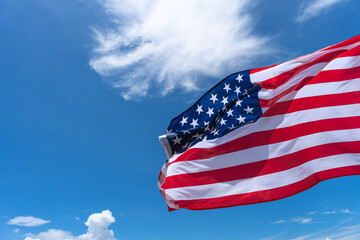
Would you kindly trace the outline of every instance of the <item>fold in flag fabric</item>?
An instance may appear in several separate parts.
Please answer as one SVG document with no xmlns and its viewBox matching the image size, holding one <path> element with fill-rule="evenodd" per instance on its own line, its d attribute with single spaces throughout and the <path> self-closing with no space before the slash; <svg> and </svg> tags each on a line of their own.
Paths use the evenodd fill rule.
<svg viewBox="0 0 360 240">
<path fill-rule="evenodd" d="M 183 208 L 195 210 L 210 209 L 257 203 L 275 200 L 287 197 L 305 190 L 324 180 L 342 176 L 360 174 L 360 35 L 348 40 L 312 53 L 274 66 L 235 73 L 227 77 L 211 89 L 192 106 L 170 122 L 165 135 L 158 137 L 168 158 L 160 173 L 158 186 L 170 210 Z"/>
</svg>

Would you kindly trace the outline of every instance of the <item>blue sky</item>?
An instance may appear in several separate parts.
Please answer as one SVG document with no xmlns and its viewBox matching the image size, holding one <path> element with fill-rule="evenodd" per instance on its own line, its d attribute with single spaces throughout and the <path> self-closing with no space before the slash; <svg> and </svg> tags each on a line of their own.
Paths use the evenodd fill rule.
<svg viewBox="0 0 360 240">
<path fill-rule="evenodd" d="M 157 1 L 98 0 L 86 1 L 42 0 L 22 1 L 0 0 L 0 103 L 0 240 L 41 240 L 74 239 L 99 240 L 188 239 L 229 240 L 236 239 L 257 240 L 360 239 L 359 176 L 344 177 L 323 182 L 309 190 L 288 198 L 272 202 L 214 210 L 198 211 L 181 210 L 169 213 L 157 187 L 157 176 L 166 157 L 158 140 L 172 118 L 185 110 L 208 89 L 224 77 L 236 71 L 276 64 L 342 41 L 359 34 L 360 16 L 360 5 L 357 0 L 235 1 Z"/>
</svg>

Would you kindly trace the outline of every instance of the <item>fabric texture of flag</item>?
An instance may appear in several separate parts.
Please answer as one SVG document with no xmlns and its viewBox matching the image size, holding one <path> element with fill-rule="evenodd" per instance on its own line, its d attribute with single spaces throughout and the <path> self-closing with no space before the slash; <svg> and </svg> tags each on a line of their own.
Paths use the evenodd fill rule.
<svg viewBox="0 0 360 240">
<path fill-rule="evenodd" d="M 170 210 L 183 208 L 196 210 L 218 208 L 264 202 L 284 198 L 305 190 L 324 180 L 342 176 L 360 174 L 360 35 L 348 40 L 312 53 L 274 66 L 235 73 L 227 77 L 210 90 L 186 111 L 171 121 L 165 135 L 159 137 L 168 159 L 160 172 L 158 184 L 160 190 Z"/>
</svg>

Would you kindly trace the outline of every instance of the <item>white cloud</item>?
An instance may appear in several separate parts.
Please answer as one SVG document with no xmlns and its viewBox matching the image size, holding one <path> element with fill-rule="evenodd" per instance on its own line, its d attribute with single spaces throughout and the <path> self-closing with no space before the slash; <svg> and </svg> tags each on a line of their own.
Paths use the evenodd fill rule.
<svg viewBox="0 0 360 240">
<path fill-rule="evenodd" d="M 353 225 L 342 227 L 345 224 L 352 220 L 354 218 L 348 218 L 350 219 L 345 219 L 340 221 L 337 225 L 313 232 L 309 232 L 294 238 L 286 237 L 286 233 L 281 233 L 282 238 L 280 239 L 302 240 L 359 240 L 360 238 L 360 224 Z M 264 240 L 266 239 L 268 238 L 264 238 Z M 272 236 L 271 238 L 268 239 L 272 239 Z M 287 221 L 290 222 L 290 220 Z M 299 220 L 301 219 L 300 217 Z"/>
<path fill-rule="evenodd" d="M 308 212 L 307 215 L 313 215 L 318 213 L 320 214 L 327 215 L 338 214 L 342 213 L 349 214 L 355 214 L 355 212 L 350 211 L 352 210 L 346 209 L 335 209 L 337 210 L 333 210 L 321 211 L 323 212 L 316 211 Z"/>
<path fill-rule="evenodd" d="M 304 224 L 313 223 L 312 218 L 308 218 L 298 217 L 297 218 L 293 218 L 289 220 L 280 220 L 272 222 L 272 224 L 277 224 L 288 223 L 292 222 L 293 223 L 297 223 Z"/>
<path fill-rule="evenodd" d="M 272 222 L 272 224 L 279 224 L 289 222 L 288 220 L 279 220 Z"/>
<path fill-rule="evenodd" d="M 310 211 L 312 212 L 308 212 L 307 215 L 313 215 L 319 212 L 317 211 Z"/>
<path fill-rule="evenodd" d="M 17 234 L 20 230 L 21 229 L 13 229 L 13 232 Z"/>
<path fill-rule="evenodd" d="M 320 213 L 322 214 L 326 214 L 324 215 L 331 214 L 337 214 L 338 212 L 334 210 L 332 211 L 326 211 Z"/>
<path fill-rule="evenodd" d="M 79 239 L 84 240 L 115 240 L 114 234 L 113 231 L 108 229 L 108 228 L 111 224 L 115 222 L 115 218 L 113 217 L 111 212 L 109 210 L 105 210 L 100 213 L 97 213 L 90 215 L 86 223 L 85 224 L 88 228 L 88 229 L 87 233 L 80 236 L 79 235 Z"/>
<path fill-rule="evenodd" d="M 335 5 L 341 2 L 346 1 L 344 0 L 316 0 L 314 1 L 307 1 L 307 4 L 303 5 L 303 6 L 299 12 L 298 17 L 297 15 L 296 21 L 299 23 L 303 22 L 319 15 L 326 10 Z"/>
<path fill-rule="evenodd" d="M 49 229 L 48 231 L 37 234 L 28 234 L 25 240 L 116 240 L 113 231 L 109 229 L 110 225 L 116 221 L 112 214 L 109 210 L 105 210 L 100 213 L 91 214 L 85 224 L 88 228 L 87 232 L 79 236 L 74 236 L 69 232 L 61 230 L 55 229 Z"/>
<path fill-rule="evenodd" d="M 354 214 L 354 212 L 353 212 L 348 209 L 340 209 L 336 210 L 333 210 L 321 212 L 319 213 L 322 214 L 326 215 L 333 214 L 337 214 L 341 213 L 350 214 Z"/>
<path fill-rule="evenodd" d="M 42 232 L 36 235 L 30 234 L 24 239 L 27 240 L 76 240 L 78 239 L 70 234 L 72 233 L 64 231 L 55 229 L 49 229 L 48 231 L 44 232 Z"/>
<path fill-rule="evenodd" d="M 31 216 L 19 216 L 9 220 L 7 223 L 9 225 L 13 225 L 29 227 L 35 227 L 40 226 L 46 224 L 50 222 L 49 220 L 45 220 Z"/>
<path fill-rule="evenodd" d="M 96 72 L 110 80 L 113 87 L 120 88 L 125 99 L 153 95 L 156 90 L 163 96 L 177 88 L 187 91 L 196 90 L 203 76 L 224 77 L 234 71 L 238 71 L 247 66 L 259 56 L 263 56 L 274 51 L 274 47 L 267 45 L 269 38 L 255 35 L 253 31 L 255 23 L 248 9 L 255 4 L 252 0 L 230 0 L 226 1 L 218 0 L 151 0 L 134 1 L 130 0 L 98 0 L 99 4 L 103 7 L 113 27 L 109 29 L 94 29 L 95 37 L 97 43 L 89 63 Z"/>
<path fill-rule="evenodd" d="M 337 230 L 331 229 L 329 229 L 324 231 L 318 232 L 311 234 L 300 236 L 292 240 L 328 240 L 355 240 L 359 240 L 360 238 L 360 230 L 358 229 L 352 229 L 348 230 L 336 229 Z"/>
<path fill-rule="evenodd" d="M 344 230 L 349 229 L 360 229 L 360 224 L 356 224 L 358 225 L 355 225 L 343 227 L 340 229 L 346 229 Z"/>
<path fill-rule="evenodd" d="M 307 224 L 312 222 L 312 218 L 295 218 L 291 220 L 294 222 L 295 222 L 303 224 Z"/>
<path fill-rule="evenodd" d="M 355 213 L 351 211 L 348 209 L 341 209 L 340 212 L 342 213 L 353 214 Z"/>
</svg>

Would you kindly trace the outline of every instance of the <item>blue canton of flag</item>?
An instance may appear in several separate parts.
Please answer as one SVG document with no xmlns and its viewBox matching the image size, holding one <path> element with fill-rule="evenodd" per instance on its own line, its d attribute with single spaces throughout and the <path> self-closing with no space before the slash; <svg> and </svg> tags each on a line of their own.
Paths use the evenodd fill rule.
<svg viewBox="0 0 360 240">
<path fill-rule="evenodd" d="M 199 99 L 196 103 L 183 113 L 171 121 L 165 135 L 161 136 L 160 140 L 165 147 L 165 151 L 168 157 L 185 151 L 190 147 L 200 141 L 205 141 L 220 137 L 245 124 L 256 121 L 262 115 L 262 111 L 260 105 L 258 97 L 259 85 L 251 83 L 249 75 L 250 70 L 231 74 L 220 82 Z"/>
</svg>

